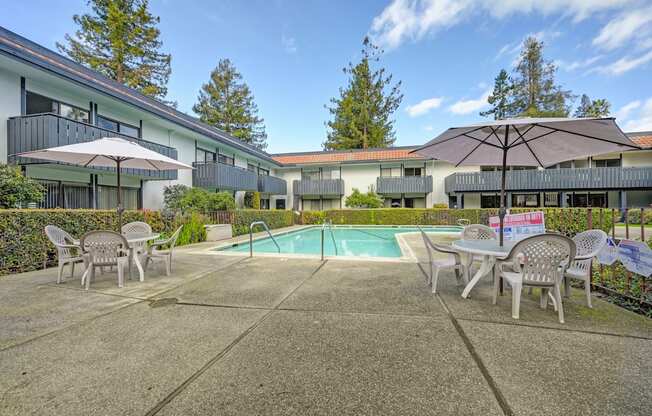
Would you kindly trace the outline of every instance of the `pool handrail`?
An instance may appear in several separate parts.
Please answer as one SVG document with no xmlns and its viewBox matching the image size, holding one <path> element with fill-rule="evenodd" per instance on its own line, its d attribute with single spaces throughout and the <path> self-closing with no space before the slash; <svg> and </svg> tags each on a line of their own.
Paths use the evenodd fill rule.
<svg viewBox="0 0 652 416">
<path fill-rule="evenodd" d="M 330 232 L 334 247 L 336 257 L 338 253 L 337 247 L 332 228 L 332 220 L 328 219 L 325 219 L 322 225 L 322 231 L 321 235 L 322 239 L 321 252 L 322 250 L 321 257 L 323 261 L 324 255 L 324 246 L 323 242 L 324 234 L 324 229 L 327 225 L 328 227 Z"/>
<path fill-rule="evenodd" d="M 253 257 L 253 230 L 254 226 L 258 225 L 262 225 L 269 236 L 276 246 L 279 254 L 281 250 L 279 245 L 272 234 L 271 233 L 269 228 L 267 224 L 263 221 L 255 221 L 250 224 L 249 229 L 249 235 L 250 253 L 250 257 Z"/>
</svg>

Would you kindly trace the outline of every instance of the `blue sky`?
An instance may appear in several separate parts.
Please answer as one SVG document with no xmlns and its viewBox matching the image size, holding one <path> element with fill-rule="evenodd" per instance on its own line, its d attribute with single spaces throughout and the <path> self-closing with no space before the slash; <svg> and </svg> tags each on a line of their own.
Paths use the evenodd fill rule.
<svg viewBox="0 0 652 416">
<path fill-rule="evenodd" d="M 495 76 L 502 67 L 510 70 L 523 38 L 531 33 L 546 42 L 546 57 L 559 64 L 558 82 L 577 94 L 586 93 L 593 98 L 608 98 L 620 125 L 627 131 L 652 130 L 652 0 L 532 0 L 493 2 L 489 0 L 367 1 L 199 1 L 151 0 L 151 11 L 161 17 L 163 49 L 173 55 L 169 98 L 178 101 L 180 110 L 190 113 L 200 87 L 220 58 L 230 58 L 241 72 L 252 90 L 267 128 L 270 152 L 318 150 L 325 138 L 328 113 L 324 106 L 347 81 L 341 70 L 349 61 L 358 59 L 362 38 L 369 33 L 386 51 L 381 64 L 398 80 L 403 80 L 404 101 L 396 114 L 396 145 L 422 144 L 448 127 L 462 125 L 480 120 L 479 112 Z M 71 15 L 87 11 L 86 1 L 48 1 L 4 2 L 0 25 L 53 49 L 56 42 L 75 30 Z"/>
</svg>

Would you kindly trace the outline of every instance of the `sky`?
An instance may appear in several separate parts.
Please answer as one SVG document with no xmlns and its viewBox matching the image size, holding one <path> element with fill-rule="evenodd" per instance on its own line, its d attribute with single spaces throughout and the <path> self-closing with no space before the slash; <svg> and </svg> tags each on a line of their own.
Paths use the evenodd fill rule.
<svg viewBox="0 0 652 416">
<path fill-rule="evenodd" d="M 557 82 L 575 94 L 587 94 L 592 98 L 606 98 L 612 105 L 612 113 L 625 131 L 652 131 L 652 0 L 387 0 L 330 1 L 304 0 L 252 0 L 248 1 L 150 0 L 151 12 L 159 17 L 163 51 L 172 54 L 172 72 L 169 84 L 168 99 L 177 101 L 180 110 L 191 114 L 200 88 L 220 58 L 229 58 L 241 73 L 252 91 L 266 126 L 269 153 L 320 150 L 326 137 L 327 104 L 348 81 L 342 69 L 348 62 L 359 60 L 362 41 L 367 34 L 385 50 L 380 63 L 401 85 L 404 98 L 395 115 L 396 145 L 415 145 L 424 143 L 450 127 L 479 122 L 495 77 L 502 67 L 511 72 L 523 40 L 529 34 L 545 42 L 545 57 L 558 65 Z M 86 1 L 61 0 L 33 1 L 3 1 L 0 25 L 47 47 L 55 49 L 55 43 L 77 29 L 71 16 L 89 11 Z"/>
</svg>

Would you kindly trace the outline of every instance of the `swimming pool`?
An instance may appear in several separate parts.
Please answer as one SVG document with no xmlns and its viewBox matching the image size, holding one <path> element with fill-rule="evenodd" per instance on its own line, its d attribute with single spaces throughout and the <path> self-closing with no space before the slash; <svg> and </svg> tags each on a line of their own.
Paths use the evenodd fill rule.
<svg viewBox="0 0 652 416">
<path fill-rule="evenodd" d="M 412 226 L 333 226 L 324 230 L 324 256 L 331 256 L 401 258 L 404 254 L 396 237 L 397 234 L 419 232 L 419 228 Z M 278 235 L 275 238 L 280 247 L 280 253 L 287 254 L 321 255 L 321 226 L 314 226 Z M 253 253 L 278 253 L 278 249 L 271 238 L 267 237 L 254 240 L 253 245 Z M 462 227 L 446 226 L 424 226 L 424 230 L 429 233 L 459 233 Z M 245 242 L 226 247 L 218 248 L 219 251 L 234 252 L 249 252 L 249 242 Z"/>
</svg>

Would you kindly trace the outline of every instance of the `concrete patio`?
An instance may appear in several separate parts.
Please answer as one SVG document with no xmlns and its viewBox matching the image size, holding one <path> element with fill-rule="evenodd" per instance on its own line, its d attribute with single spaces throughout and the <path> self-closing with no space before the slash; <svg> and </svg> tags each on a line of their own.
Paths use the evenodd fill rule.
<svg viewBox="0 0 652 416">
<path fill-rule="evenodd" d="M 461 289 L 449 273 L 440 277 L 440 295 L 429 293 L 420 264 L 225 256 L 197 254 L 196 247 L 178 249 L 172 276 L 167 278 L 158 266 L 150 270 L 144 283 L 132 280 L 122 289 L 117 288 L 115 273 L 100 275 L 87 292 L 80 289 L 78 276 L 56 286 L 56 271 L 51 269 L 0 278 L 0 410 L 1 415 L 240 415 L 375 414 L 548 415 L 552 414 L 633 415 L 649 414 L 652 403 L 652 321 L 595 298 L 593 310 L 584 307 L 581 291 L 565 300 L 566 324 L 560 325 L 553 310 L 539 310 L 537 293 L 523 298 L 520 321 L 511 319 L 509 291 L 493 306 L 490 301 L 489 279 L 480 282 L 466 301 L 460 297 Z M 417 240 L 410 242 L 421 261 L 425 253 Z"/>
</svg>

